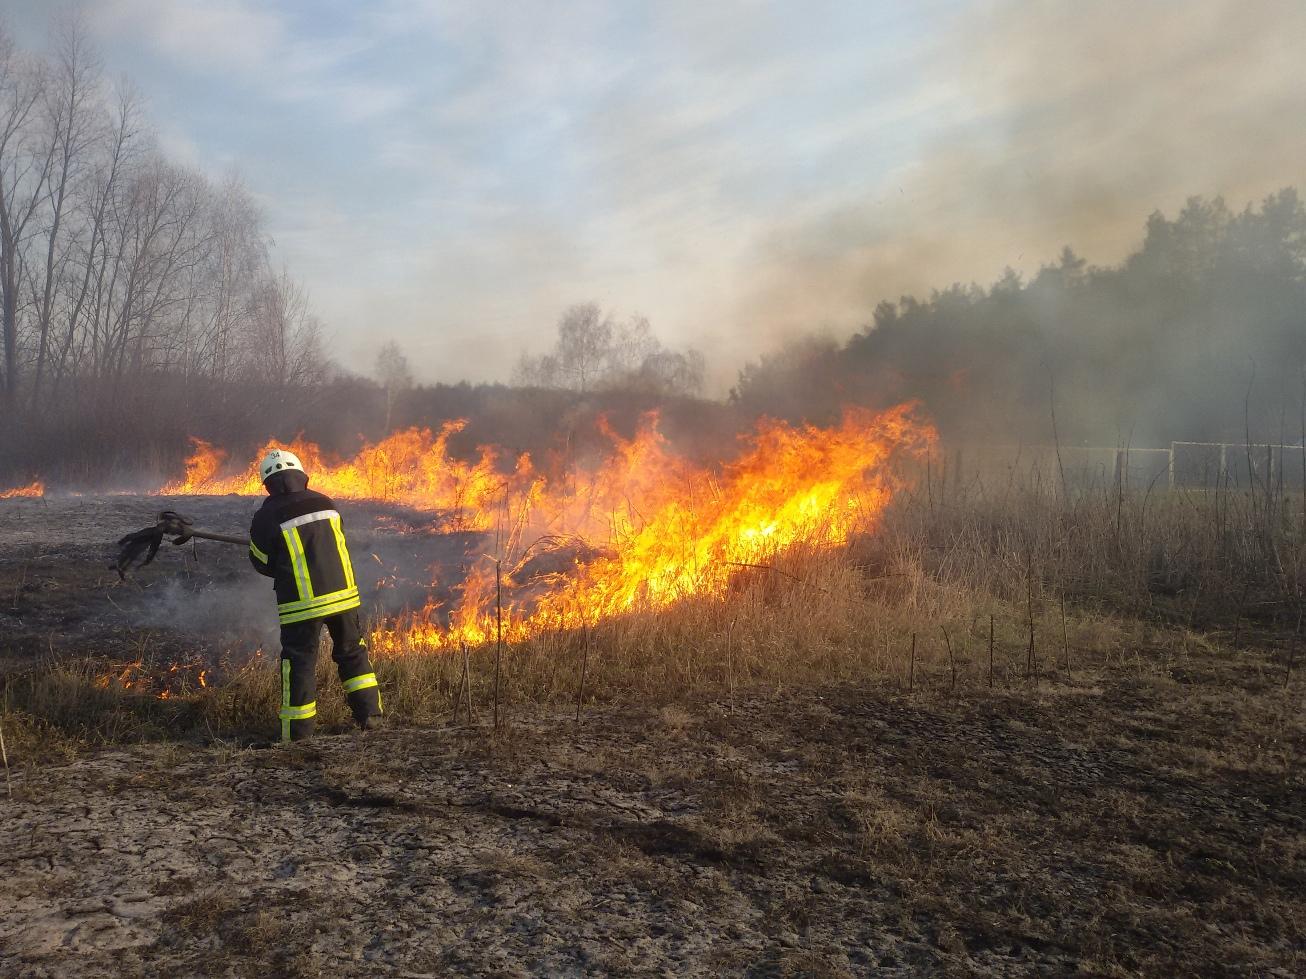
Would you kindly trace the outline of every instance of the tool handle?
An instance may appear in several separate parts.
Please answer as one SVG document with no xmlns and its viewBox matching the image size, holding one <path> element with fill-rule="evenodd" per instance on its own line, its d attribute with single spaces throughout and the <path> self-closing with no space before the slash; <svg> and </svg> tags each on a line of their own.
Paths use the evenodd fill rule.
<svg viewBox="0 0 1306 979">
<path fill-rule="evenodd" d="M 190 537 L 215 541 L 248 546 L 250 542 L 248 538 L 205 531 L 192 529 L 187 531 L 187 536 Z"/>
</svg>

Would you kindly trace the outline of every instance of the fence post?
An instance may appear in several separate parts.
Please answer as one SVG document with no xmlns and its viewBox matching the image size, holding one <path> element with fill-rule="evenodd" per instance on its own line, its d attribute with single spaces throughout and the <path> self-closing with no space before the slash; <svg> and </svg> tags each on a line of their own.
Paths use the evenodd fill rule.
<svg viewBox="0 0 1306 979">
<path fill-rule="evenodd" d="M 1171 440 L 1168 452 L 1168 468 L 1167 472 L 1168 478 L 1168 488 L 1173 490 L 1175 486 L 1175 443 Z"/>
</svg>

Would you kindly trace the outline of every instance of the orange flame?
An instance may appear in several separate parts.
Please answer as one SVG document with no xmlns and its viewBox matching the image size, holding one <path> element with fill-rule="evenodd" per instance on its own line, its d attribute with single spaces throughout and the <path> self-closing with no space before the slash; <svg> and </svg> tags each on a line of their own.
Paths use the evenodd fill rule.
<svg viewBox="0 0 1306 979">
<path fill-rule="evenodd" d="M 799 543 L 830 548 L 875 525 L 901 479 L 892 466 L 897 457 L 924 453 L 936 439 L 932 427 L 917 418 L 913 405 L 905 405 L 880 414 L 850 408 L 837 428 L 823 429 L 765 420 L 745 443 L 741 457 L 712 474 L 671 453 L 650 417 L 634 438 L 626 441 L 609 431 L 614 450 L 608 461 L 569 492 L 558 492 L 539 479 L 524 492 L 518 523 L 531 526 L 534 541 L 561 534 L 584 535 L 607 531 L 603 555 L 556 578 L 553 588 L 527 601 L 515 601 L 511 573 L 505 574 L 504 637 L 513 642 L 549 630 L 576 628 L 634 610 L 665 607 L 686 597 L 722 595 L 738 567 L 753 565 Z M 495 568 L 488 561 L 472 571 L 445 625 L 434 607 L 373 633 L 372 646 L 390 652 L 448 649 L 492 641 L 497 631 Z M 505 553 L 511 553 L 515 539 L 510 534 Z M 517 541 L 529 535 L 515 531 Z"/>
<path fill-rule="evenodd" d="M 380 442 L 367 446 L 352 459 L 338 464 L 327 463 L 317 445 L 297 439 L 286 445 L 270 440 L 256 456 L 256 460 L 275 447 L 288 448 L 298 455 L 311 475 L 313 488 L 340 499 L 367 499 L 396 503 L 423 510 L 449 511 L 453 518 L 449 529 L 489 529 L 493 524 L 493 507 L 503 499 L 508 485 L 530 480 L 531 464 L 528 455 L 520 456 L 511 475 L 500 474 L 499 454 L 494 448 L 481 447 L 478 460 L 470 464 L 449 455 L 448 440 L 467 425 L 463 420 L 445 423 L 436 434 L 428 429 L 411 429 L 393 434 Z M 220 476 L 227 453 L 200 439 L 192 439 L 193 452 L 186 462 L 186 478 L 167 484 L 159 492 L 164 495 L 216 494 L 263 495 L 256 461 L 234 476 Z"/>
<path fill-rule="evenodd" d="M 44 497 L 45 493 L 45 487 L 43 481 L 37 480 L 25 486 L 17 487 L 2 491 L 0 491 L 0 499 Z"/>
<path fill-rule="evenodd" d="M 834 547 L 856 532 L 873 529 L 904 477 L 895 463 L 928 452 L 937 436 L 912 404 L 879 413 L 850 407 L 838 426 L 824 429 L 763 419 L 743 442 L 737 459 L 710 471 L 674 454 L 658 431 L 656 415 L 646 416 L 634 437 L 626 440 L 602 423 L 612 451 L 595 470 L 542 476 L 523 453 L 507 472 L 496 449 L 481 448 L 476 462 L 464 462 L 449 455 L 448 442 L 466 423 L 454 420 L 440 428 L 400 431 L 343 462 L 327 463 L 317 445 L 299 440 L 288 445 L 304 462 L 315 489 L 340 498 L 389 501 L 424 510 L 449 512 L 446 529 L 497 530 L 499 583 L 494 556 L 473 565 L 452 610 L 430 606 L 375 630 L 371 646 L 390 653 L 443 650 L 493 641 L 497 633 L 497 593 L 503 588 L 503 638 L 512 642 L 551 630 L 576 628 L 635 610 L 661 608 L 691 596 L 721 596 L 740 567 L 756 565 L 797 544 Z M 232 476 L 221 476 L 226 453 L 196 438 L 184 479 L 162 487 L 163 494 L 226 493 L 262 495 L 255 464 Z M 517 583 L 529 559 L 560 539 L 586 542 L 587 563 L 574 556 L 564 571 Z"/>
<path fill-rule="evenodd" d="M 167 700 L 193 692 L 195 682 L 201 688 L 208 686 L 208 671 L 194 663 L 173 663 L 166 670 L 138 659 L 133 661 L 117 663 L 110 670 L 96 676 L 94 682 L 98 689 L 125 691 L 144 696 L 148 695 L 160 700 Z"/>
</svg>

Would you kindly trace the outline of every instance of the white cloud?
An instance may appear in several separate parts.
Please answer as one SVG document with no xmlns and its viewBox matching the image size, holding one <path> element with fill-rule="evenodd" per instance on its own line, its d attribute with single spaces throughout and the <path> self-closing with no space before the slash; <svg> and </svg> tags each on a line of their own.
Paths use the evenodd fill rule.
<svg viewBox="0 0 1306 979">
<path fill-rule="evenodd" d="M 160 150 L 169 160 L 197 169 L 208 171 L 211 167 L 212 161 L 207 160 L 198 144 L 190 134 L 172 125 L 156 127 L 155 139 Z"/>
<path fill-rule="evenodd" d="M 351 62 L 370 51 L 376 39 L 362 34 L 338 33 L 332 36 L 305 38 L 298 26 L 272 4 L 237 0 L 103 0 L 89 8 L 93 24 L 107 37 L 142 37 L 159 53 L 186 71 L 198 71 L 214 77 L 235 77 L 266 99 L 315 104 L 349 124 L 397 114 L 411 98 L 410 88 L 399 80 L 380 81 L 358 77 L 350 71 Z"/>
<path fill-rule="evenodd" d="M 157 49 L 180 64 L 213 69 L 262 70 L 288 42 L 285 20 L 264 4 L 249 3 L 244 0 L 100 0 L 87 8 L 93 23 L 108 34 L 135 34 L 149 38 Z"/>
</svg>

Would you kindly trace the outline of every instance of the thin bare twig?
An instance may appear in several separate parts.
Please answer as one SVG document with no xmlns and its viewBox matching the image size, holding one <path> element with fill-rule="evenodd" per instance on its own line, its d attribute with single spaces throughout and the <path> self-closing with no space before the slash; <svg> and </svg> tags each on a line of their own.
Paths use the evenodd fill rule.
<svg viewBox="0 0 1306 979">
<path fill-rule="evenodd" d="M 916 644 L 917 640 L 916 633 L 913 632 L 911 638 L 911 646 L 909 672 L 909 692 L 913 690 L 914 686 L 914 670 L 916 658 Z"/>
<path fill-rule="evenodd" d="M 1301 634 L 1301 629 L 1303 614 L 1303 608 L 1299 603 L 1297 619 L 1289 652 L 1284 683 L 1286 688 L 1290 683 L 1292 671 Z"/>
<path fill-rule="evenodd" d="M 945 626 L 940 626 L 944 636 L 948 655 L 951 676 L 950 683 L 950 691 L 955 691 L 957 673 L 955 660 L 948 630 Z"/>
<path fill-rule="evenodd" d="M 1060 597 L 1060 609 L 1061 625 L 1063 641 L 1063 652 L 1067 681 L 1071 680 L 1071 667 L 1066 618 L 1065 603 L 1065 598 L 1063 593 Z"/>
<path fill-rule="evenodd" d="M 994 616 L 990 613 L 989 646 L 988 644 L 989 658 L 988 681 L 988 685 L 991 689 L 994 683 L 994 641 L 995 625 Z"/>
<path fill-rule="evenodd" d="M 808 585 L 827 594 L 833 594 L 829 590 L 783 570 L 773 566 L 746 562 L 727 561 L 723 563 L 729 566 L 770 571 L 777 573 L 801 584 Z"/>
<path fill-rule="evenodd" d="M 584 629 L 584 640 L 582 666 L 577 698 L 575 721 L 579 725 L 587 675 L 588 658 L 591 646 L 591 628 L 587 622 Z"/>
</svg>

